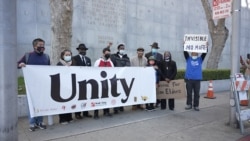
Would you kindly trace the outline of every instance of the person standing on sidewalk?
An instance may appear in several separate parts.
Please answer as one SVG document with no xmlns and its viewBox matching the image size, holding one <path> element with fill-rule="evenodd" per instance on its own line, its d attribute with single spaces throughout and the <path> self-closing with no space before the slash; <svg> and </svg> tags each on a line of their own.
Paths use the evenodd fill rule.
<svg viewBox="0 0 250 141">
<path fill-rule="evenodd" d="M 79 54 L 73 57 L 74 63 L 75 61 L 75 66 L 91 66 L 91 60 L 90 58 L 86 56 L 86 53 L 88 49 L 85 45 L 86 44 L 79 44 L 79 45 L 76 49 L 78 50 Z M 93 116 L 89 114 L 88 111 L 84 111 L 83 114 L 84 118 L 85 117 L 91 118 Z M 83 117 L 81 116 L 81 112 L 76 112 L 75 114 L 75 118 L 78 119 L 82 119 Z"/>
<path fill-rule="evenodd" d="M 199 57 L 197 52 L 191 52 L 191 57 L 187 51 L 184 51 L 184 56 L 186 60 L 186 67 L 185 78 L 187 94 L 187 99 L 186 104 L 188 105 L 184 108 L 187 110 L 189 110 L 193 107 L 195 111 L 199 111 L 199 107 L 200 89 L 200 82 L 202 79 L 202 65 L 204 60 L 207 53 L 202 53 Z M 192 92 L 194 92 L 194 97 L 192 101 L 192 98 Z"/>
<path fill-rule="evenodd" d="M 109 47 L 107 47 L 103 49 L 103 57 L 102 57 L 97 60 L 96 61 L 94 65 L 96 67 L 114 67 L 114 66 L 111 60 L 110 59 L 110 51 Z M 109 108 L 105 108 L 103 111 L 104 116 L 108 116 L 111 117 L 112 115 L 111 116 Z M 94 113 L 94 119 L 98 119 L 99 118 L 99 114 L 98 110 L 95 110 Z"/>
<path fill-rule="evenodd" d="M 169 51 L 165 51 L 167 52 L 164 52 L 164 61 L 160 64 L 162 64 L 161 70 L 162 74 L 162 79 L 160 80 L 165 81 L 168 83 L 172 80 L 174 80 L 177 74 L 177 69 L 176 62 L 172 60 L 172 57 L 170 52 Z M 168 107 L 170 110 L 174 110 L 175 105 L 174 101 L 175 103 L 174 99 L 168 99 Z M 166 109 L 166 99 L 161 99 L 161 108 L 162 110 Z"/>
<path fill-rule="evenodd" d="M 125 52 L 125 44 L 119 44 L 117 48 L 118 50 L 118 52 L 114 54 L 111 55 L 111 60 L 115 67 L 127 67 L 131 65 L 130 63 L 130 59 L 129 58 Z M 115 107 L 114 109 L 114 113 L 117 114 L 118 114 L 118 110 L 119 111 L 123 112 L 124 111 L 124 107 L 120 106 L 122 107 Z"/>
<path fill-rule="evenodd" d="M 45 41 L 39 38 L 35 38 L 32 43 L 34 51 L 29 53 L 25 53 L 25 54 L 18 62 L 18 68 L 21 68 L 26 66 L 26 64 L 29 65 L 50 65 L 50 59 L 48 55 L 44 53 L 45 47 Z M 36 128 L 45 129 L 46 129 L 46 125 L 43 124 L 43 117 L 41 116 L 35 117 L 31 117 L 29 113 L 29 131 L 35 131 Z"/>
<path fill-rule="evenodd" d="M 155 70 L 155 75 L 156 82 L 155 84 L 157 89 L 160 79 L 161 74 L 162 76 L 161 71 L 156 62 L 157 62 L 155 58 L 153 57 L 155 56 L 151 56 L 148 58 L 148 62 L 147 66 L 149 67 L 153 67 Z M 146 104 L 146 109 L 144 110 L 148 111 L 152 111 L 155 110 L 154 103 L 148 103 L 150 104 Z"/>
<path fill-rule="evenodd" d="M 71 51 L 66 49 L 67 50 L 62 51 L 61 53 L 59 62 L 56 64 L 59 66 L 72 66 L 73 64 L 72 57 L 72 53 Z M 62 114 L 59 114 L 59 123 L 62 124 L 68 124 L 69 122 L 73 122 L 72 113 L 66 113 Z"/>
<path fill-rule="evenodd" d="M 144 54 L 144 49 L 140 47 L 140 48 L 137 49 L 137 55 L 135 57 L 131 58 L 130 63 L 131 61 L 131 66 L 138 67 L 145 67 L 147 64 L 147 58 L 143 56 Z M 138 105 L 133 105 L 132 108 L 134 110 L 139 109 L 143 110 L 143 108 L 140 104 Z"/>
<path fill-rule="evenodd" d="M 145 56 L 148 60 L 149 58 L 149 57 L 153 56 L 156 60 L 156 62 L 157 66 L 161 68 L 161 63 L 163 60 L 163 55 L 162 54 L 158 52 L 159 47 L 157 42 L 153 42 L 151 46 L 150 44 L 151 48 L 151 52 L 146 53 Z M 158 107 L 161 102 L 158 98 L 157 100 L 156 105 L 156 109 Z"/>
</svg>

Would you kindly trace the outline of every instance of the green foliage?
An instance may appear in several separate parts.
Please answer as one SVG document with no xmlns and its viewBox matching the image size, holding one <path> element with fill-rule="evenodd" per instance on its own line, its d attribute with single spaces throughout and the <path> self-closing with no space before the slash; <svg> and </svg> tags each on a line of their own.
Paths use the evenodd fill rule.
<svg viewBox="0 0 250 141">
<path fill-rule="evenodd" d="M 18 94 L 21 95 L 26 94 L 25 83 L 24 82 L 24 78 L 22 77 L 18 77 Z"/>
<path fill-rule="evenodd" d="M 230 70 L 228 69 L 220 69 L 216 70 L 212 69 L 214 70 L 205 69 L 204 71 L 203 69 L 203 81 L 212 80 L 217 80 L 230 79 Z M 183 79 L 185 74 L 185 70 L 178 70 L 177 74 L 176 79 Z"/>
</svg>

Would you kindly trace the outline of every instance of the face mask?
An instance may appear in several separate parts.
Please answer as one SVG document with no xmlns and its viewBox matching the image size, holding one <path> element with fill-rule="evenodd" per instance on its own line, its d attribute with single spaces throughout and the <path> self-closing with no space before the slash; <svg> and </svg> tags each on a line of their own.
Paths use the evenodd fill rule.
<svg viewBox="0 0 250 141">
<path fill-rule="evenodd" d="M 193 61 L 194 60 L 198 58 L 198 56 L 192 56 Z"/>
<path fill-rule="evenodd" d="M 119 50 L 120 55 L 121 54 L 125 54 L 125 50 Z"/>
<path fill-rule="evenodd" d="M 152 48 L 152 53 L 157 53 L 158 50 L 154 48 Z"/>
<path fill-rule="evenodd" d="M 170 57 L 165 57 L 165 61 L 168 62 L 170 61 Z"/>
<path fill-rule="evenodd" d="M 80 52 L 80 54 L 84 56 L 85 54 L 86 56 L 86 52 L 84 51 Z"/>
<path fill-rule="evenodd" d="M 104 58 L 105 57 L 107 59 L 111 58 L 110 57 L 110 54 L 105 54 Z"/>
<path fill-rule="evenodd" d="M 68 62 L 71 61 L 71 56 L 64 56 L 64 61 Z"/>
<path fill-rule="evenodd" d="M 43 47 L 37 47 L 36 51 L 37 49 L 37 54 L 40 55 L 42 55 L 45 48 Z"/>
</svg>

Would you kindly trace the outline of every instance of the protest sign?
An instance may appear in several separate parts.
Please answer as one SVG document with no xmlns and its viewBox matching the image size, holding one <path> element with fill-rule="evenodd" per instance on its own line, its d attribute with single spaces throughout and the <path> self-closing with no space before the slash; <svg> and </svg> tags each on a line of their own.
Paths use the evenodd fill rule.
<svg viewBox="0 0 250 141">
<path fill-rule="evenodd" d="M 157 99 L 163 99 L 178 98 L 182 98 L 186 97 L 186 91 L 185 84 L 183 79 L 179 79 L 181 80 L 173 80 L 168 83 L 165 81 L 160 81 L 159 83 L 159 87 L 157 87 Z"/>
<path fill-rule="evenodd" d="M 206 53 L 207 51 L 207 45 L 208 39 L 208 35 L 198 34 L 185 34 L 184 37 L 184 51 L 193 52 L 202 53 Z"/>
</svg>

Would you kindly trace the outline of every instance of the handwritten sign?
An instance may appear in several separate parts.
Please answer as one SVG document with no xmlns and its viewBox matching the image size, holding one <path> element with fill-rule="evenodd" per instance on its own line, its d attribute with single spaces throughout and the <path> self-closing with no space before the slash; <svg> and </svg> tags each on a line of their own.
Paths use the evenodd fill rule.
<svg viewBox="0 0 250 141">
<path fill-rule="evenodd" d="M 231 15 L 232 1 L 233 0 L 213 0 L 213 19 L 220 19 L 229 17 Z"/>
<path fill-rule="evenodd" d="M 208 39 L 208 35 L 198 34 L 185 34 L 184 37 L 184 51 L 193 52 L 202 53 L 206 53 L 207 51 L 207 45 Z"/>
<path fill-rule="evenodd" d="M 165 81 L 160 81 L 159 83 L 159 87 L 157 87 L 157 99 L 163 99 L 178 98 L 182 98 L 186 97 L 186 91 L 185 84 L 183 79 L 179 79 L 181 80 L 173 80 L 168 83 Z"/>
</svg>

